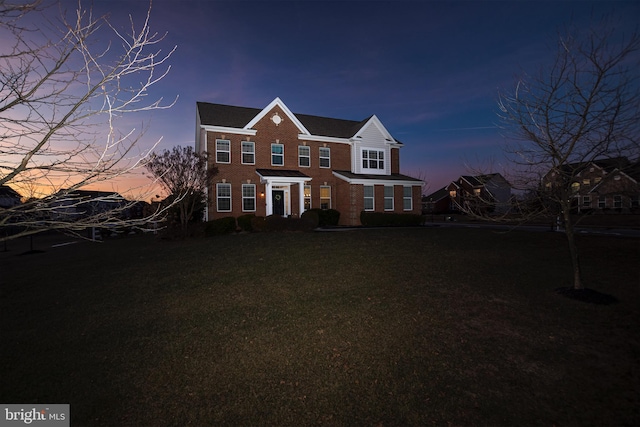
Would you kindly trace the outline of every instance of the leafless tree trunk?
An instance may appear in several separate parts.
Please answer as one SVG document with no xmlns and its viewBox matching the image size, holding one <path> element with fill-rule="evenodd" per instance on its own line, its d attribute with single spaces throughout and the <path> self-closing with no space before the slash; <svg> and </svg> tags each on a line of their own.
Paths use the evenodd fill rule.
<svg viewBox="0 0 640 427">
<path fill-rule="evenodd" d="M 573 195 L 572 186 L 580 181 L 580 173 L 586 164 L 599 159 L 625 156 L 634 161 L 638 161 L 640 102 L 638 75 L 640 40 L 637 33 L 626 35 L 616 33 L 609 24 L 589 29 L 585 35 L 574 31 L 559 39 L 554 62 L 537 74 L 520 79 L 512 93 L 500 95 L 499 105 L 500 115 L 509 142 L 506 151 L 513 167 L 512 178 L 514 184 L 541 198 L 524 214 L 529 217 L 556 212 L 562 218 L 573 267 L 573 287 L 580 290 L 584 287 L 575 236 L 574 218 L 571 214 Z M 555 179 L 548 179 L 551 173 Z"/>
<path fill-rule="evenodd" d="M 96 16 L 79 2 L 75 11 L 68 12 L 55 5 L 44 6 L 40 0 L 16 6 L 0 0 L 0 81 L 0 185 L 8 185 L 18 191 L 32 193 L 25 203 L 0 210 L 0 227 L 19 231 L 7 236 L 0 234 L 0 241 L 52 229 L 76 231 L 89 227 L 116 226 L 143 226 L 152 218 L 132 219 L 124 216 L 133 203 L 114 203 L 113 208 L 74 218 L 64 214 L 70 206 L 81 207 L 87 205 L 87 199 L 76 196 L 79 189 L 113 180 L 140 169 L 159 141 L 146 148 L 140 146 L 145 129 L 122 130 L 116 125 L 122 117 L 171 107 L 175 101 L 148 100 L 150 89 L 169 73 L 168 61 L 175 47 L 163 53 L 161 46 L 165 36 L 152 32 L 150 25 L 151 4 L 141 22 L 136 23 L 131 16 L 129 29 L 125 32 L 110 23 L 108 16 Z M 90 202 L 113 202 L 114 194 L 103 194 Z"/>
</svg>

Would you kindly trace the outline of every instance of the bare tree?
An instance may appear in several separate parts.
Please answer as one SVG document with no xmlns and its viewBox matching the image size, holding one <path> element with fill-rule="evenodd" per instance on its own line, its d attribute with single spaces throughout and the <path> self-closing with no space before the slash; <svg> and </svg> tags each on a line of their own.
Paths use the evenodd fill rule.
<svg viewBox="0 0 640 427">
<path fill-rule="evenodd" d="M 169 73 L 168 60 L 176 47 L 163 52 L 160 47 L 165 35 L 152 32 L 150 26 L 151 4 L 138 26 L 130 16 L 128 30 L 124 31 L 111 24 L 108 16 L 96 16 L 79 1 L 75 10 L 70 13 L 54 4 L 46 5 L 40 0 L 15 4 L 0 0 L 0 86 L 0 185 L 9 185 L 18 191 L 26 189 L 33 195 L 37 188 L 38 195 L 16 207 L 0 210 L 0 229 L 9 227 L 18 231 L 10 235 L 0 232 L 0 241 L 52 229 L 73 230 L 110 225 L 144 225 L 145 219 L 133 220 L 122 215 L 132 207 L 126 203 L 113 204 L 113 209 L 75 218 L 60 214 L 61 209 L 68 213 L 69 207 L 86 204 L 86 198 L 78 197 L 79 189 L 113 180 L 141 168 L 159 141 L 145 150 L 140 145 L 145 129 L 121 130 L 117 125 L 119 118 L 171 107 L 175 101 L 148 100 L 149 90 Z M 114 194 L 97 197 L 112 201 Z"/>
<path fill-rule="evenodd" d="M 170 151 L 166 150 L 159 155 L 154 152 L 151 156 L 150 161 L 146 164 L 146 168 L 163 187 L 169 195 L 169 199 L 177 211 L 179 220 L 183 233 L 186 233 L 189 222 L 195 219 L 194 215 L 199 211 L 203 211 L 206 206 L 206 191 L 217 170 L 207 166 L 207 153 L 197 153 L 192 146 L 183 147 L 177 146 Z"/>
<path fill-rule="evenodd" d="M 573 266 L 573 289 L 584 288 L 575 236 L 575 219 L 572 215 L 573 192 L 580 173 L 589 162 L 625 156 L 634 160 L 638 158 L 640 102 L 638 75 L 640 39 L 637 33 L 626 35 L 616 33 L 609 24 L 590 29 L 584 34 L 574 31 L 559 39 L 554 60 L 548 67 L 543 67 L 538 74 L 518 80 L 512 93 L 499 95 L 499 114 L 510 142 L 506 152 L 514 169 L 509 178 L 513 185 L 536 196 L 536 200 L 529 205 L 529 216 L 553 213 L 561 216 Z M 552 184 L 542 185 L 542 178 L 548 174 L 554 174 L 555 178 Z"/>
</svg>

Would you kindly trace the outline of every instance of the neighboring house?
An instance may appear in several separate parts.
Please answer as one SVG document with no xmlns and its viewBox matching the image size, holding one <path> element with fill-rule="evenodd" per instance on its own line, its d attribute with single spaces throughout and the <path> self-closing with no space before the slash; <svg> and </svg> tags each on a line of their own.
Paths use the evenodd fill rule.
<svg viewBox="0 0 640 427">
<path fill-rule="evenodd" d="M 494 213 L 507 213 L 511 208 L 511 184 L 499 173 L 473 176 L 462 176 L 443 188 L 425 197 L 428 200 L 433 200 L 433 213 L 440 213 L 462 211 L 473 212 L 481 214 Z"/>
<path fill-rule="evenodd" d="M 0 208 L 10 208 L 21 204 L 21 200 L 22 196 L 17 192 L 7 185 L 0 185 Z"/>
<path fill-rule="evenodd" d="M 208 193 L 208 220 L 229 216 L 253 215 L 266 216 L 274 214 L 296 217 L 311 208 L 334 209 L 340 212 L 340 225 L 359 225 L 361 211 L 406 213 L 421 214 L 421 180 L 399 173 L 401 143 L 394 138 L 375 115 L 361 121 L 353 121 L 292 113 L 280 99 L 276 98 L 263 109 L 197 102 L 196 151 L 209 153 L 209 166 L 217 168 L 218 172 Z"/>
<path fill-rule="evenodd" d="M 640 197 L 640 162 L 632 163 L 625 157 L 613 158 L 570 164 L 558 169 L 551 170 L 542 179 L 543 188 L 547 191 L 551 191 L 561 185 L 570 185 L 572 197 L 572 207 L 577 213 L 586 211 L 597 212 L 611 211 L 626 212 L 638 210 Z"/>
<path fill-rule="evenodd" d="M 423 204 L 423 213 L 428 214 L 443 213 L 447 213 L 451 211 L 451 201 L 449 195 L 448 188 L 444 187 L 422 198 Z"/>
<path fill-rule="evenodd" d="M 65 194 L 64 191 L 59 192 L 51 212 L 52 219 L 76 220 L 81 220 L 88 217 L 104 214 L 114 211 L 114 215 L 122 219 L 128 215 L 127 206 L 129 202 L 118 193 L 114 192 L 87 190 L 75 190 Z"/>
</svg>

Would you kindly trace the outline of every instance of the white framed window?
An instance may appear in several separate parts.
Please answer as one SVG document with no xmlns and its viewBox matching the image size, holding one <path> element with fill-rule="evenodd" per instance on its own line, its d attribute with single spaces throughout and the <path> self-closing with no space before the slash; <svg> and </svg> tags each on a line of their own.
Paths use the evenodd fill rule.
<svg viewBox="0 0 640 427">
<path fill-rule="evenodd" d="M 362 165 L 363 169 L 384 169 L 384 151 L 380 150 L 376 150 L 362 149 Z"/>
<path fill-rule="evenodd" d="M 311 155 L 309 146 L 298 146 L 298 151 L 299 167 L 310 167 L 310 155 Z"/>
<path fill-rule="evenodd" d="M 320 147 L 319 150 L 319 166 L 322 168 L 330 168 L 331 163 L 330 156 L 330 148 L 328 147 Z"/>
<path fill-rule="evenodd" d="M 320 208 L 324 210 L 329 209 L 331 209 L 331 187 L 329 186 L 321 186 L 320 189 Z"/>
<path fill-rule="evenodd" d="M 622 208 L 622 196 L 620 195 L 614 195 L 613 198 L 613 207 L 616 208 Z"/>
<path fill-rule="evenodd" d="M 394 209 L 394 187 L 392 186 L 384 186 L 384 210 L 387 211 L 393 211 Z"/>
<path fill-rule="evenodd" d="M 242 206 L 243 206 L 242 210 L 245 212 L 252 212 L 256 210 L 256 195 L 255 184 L 242 184 Z"/>
<path fill-rule="evenodd" d="M 217 212 L 231 212 L 231 184 L 225 183 L 216 183 L 217 203 Z"/>
<path fill-rule="evenodd" d="M 255 143 L 250 141 L 243 141 L 241 146 L 242 156 L 242 164 L 255 164 Z"/>
<path fill-rule="evenodd" d="M 606 208 L 606 196 L 599 196 L 598 199 L 598 208 L 602 209 Z"/>
<path fill-rule="evenodd" d="M 375 210 L 375 205 L 374 186 L 364 186 L 364 210 L 367 211 L 371 211 Z"/>
<path fill-rule="evenodd" d="M 588 196 L 583 196 L 583 201 L 582 206 L 585 208 L 591 208 L 591 197 L 587 195 Z"/>
<path fill-rule="evenodd" d="M 410 211 L 413 209 L 412 188 L 411 186 L 404 186 L 403 189 L 403 209 L 406 211 Z"/>
<path fill-rule="evenodd" d="M 216 163 L 231 163 L 231 157 L 230 140 L 222 140 L 216 139 Z"/>
<path fill-rule="evenodd" d="M 304 185 L 304 209 L 309 211 L 312 207 L 311 188 L 311 186 L 310 185 Z"/>
<path fill-rule="evenodd" d="M 274 143 L 272 144 L 271 145 L 271 164 L 275 166 L 283 166 L 284 164 L 284 144 Z"/>
</svg>

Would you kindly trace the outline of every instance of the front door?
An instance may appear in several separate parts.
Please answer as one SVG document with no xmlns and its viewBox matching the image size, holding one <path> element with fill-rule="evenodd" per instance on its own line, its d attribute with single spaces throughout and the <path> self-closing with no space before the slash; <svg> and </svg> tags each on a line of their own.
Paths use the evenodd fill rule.
<svg viewBox="0 0 640 427">
<path fill-rule="evenodd" d="M 285 212 L 284 197 L 284 190 L 272 190 L 272 194 L 273 214 L 284 216 Z"/>
</svg>

